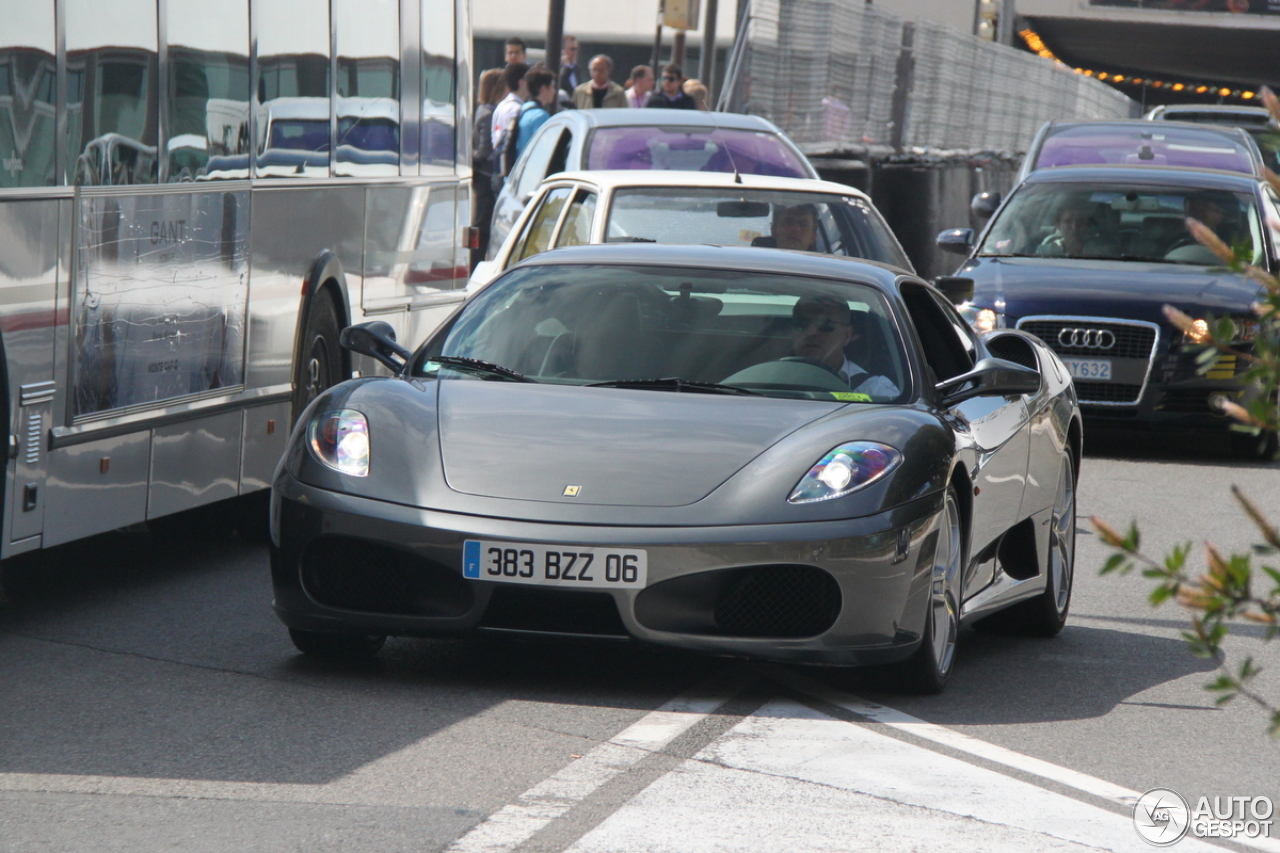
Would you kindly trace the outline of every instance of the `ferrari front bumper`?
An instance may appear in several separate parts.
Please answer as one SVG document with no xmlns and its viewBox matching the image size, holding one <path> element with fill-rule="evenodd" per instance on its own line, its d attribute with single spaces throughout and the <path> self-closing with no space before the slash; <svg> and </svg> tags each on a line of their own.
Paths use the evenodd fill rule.
<svg viewBox="0 0 1280 853">
<path fill-rule="evenodd" d="M 484 631 L 625 638 L 702 652 L 788 662 L 839 665 L 883 664 L 906 656 L 920 643 L 943 495 L 929 496 L 876 515 L 840 521 L 709 527 L 642 527 L 556 524 L 466 515 L 411 507 L 326 491 L 283 476 L 276 481 L 272 504 L 272 569 L 276 614 L 291 629 L 411 636 L 454 636 Z M 470 539 L 580 547 L 644 549 L 649 573 L 644 588 L 580 590 L 548 585 L 534 586 L 463 577 L 463 542 Z"/>
</svg>

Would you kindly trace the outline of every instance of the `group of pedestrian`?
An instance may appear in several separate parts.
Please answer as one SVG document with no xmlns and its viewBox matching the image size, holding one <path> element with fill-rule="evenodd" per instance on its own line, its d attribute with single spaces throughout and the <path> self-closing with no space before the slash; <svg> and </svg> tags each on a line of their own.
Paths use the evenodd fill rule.
<svg viewBox="0 0 1280 853">
<path fill-rule="evenodd" d="M 480 74 L 473 137 L 472 164 L 473 168 L 472 223 L 479 231 L 479 248 L 473 251 L 473 267 L 487 252 L 490 222 L 497 193 L 506 175 L 540 127 L 559 109 L 643 108 L 709 109 L 707 86 L 695 79 L 686 79 L 680 66 L 673 63 L 663 66 L 659 86 L 649 65 L 636 66 L 623 86 L 613 80 L 613 60 L 605 54 L 597 54 L 588 63 L 588 78 L 580 80 L 577 63 L 579 46 L 575 35 L 564 35 L 558 76 L 543 64 L 528 65 L 526 43 L 518 37 L 508 38 L 504 45 L 505 67 L 489 69 Z"/>
</svg>

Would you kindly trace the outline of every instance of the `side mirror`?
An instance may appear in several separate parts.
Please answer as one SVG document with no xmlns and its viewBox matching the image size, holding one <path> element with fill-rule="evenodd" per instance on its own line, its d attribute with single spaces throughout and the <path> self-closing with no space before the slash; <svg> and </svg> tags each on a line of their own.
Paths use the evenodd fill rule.
<svg viewBox="0 0 1280 853">
<path fill-rule="evenodd" d="M 953 305 L 960 305 L 972 300 L 976 284 L 972 278 L 957 276 L 938 276 L 935 281 L 935 286 Z"/>
<path fill-rule="evenodd" d="M 970 212 L 978 220 L 985 221 L 989 219 L 998 208 L 1002 200 L 1002 195 L 998 192 L 981 192 L 972 197 L 970 205 Z"/>
<path fill-rule="evenodd" d="M 995 358 L 986 358 L 979 361 L 971 371 L 938 383 L 935 387 L 940 394 L 944 405 L 949 407 L 972 398 L 982 396 L 1011 396 L 1035 393 L 1041 387 L 1041 378 L 1038 371 L 1007 360 Z"/>
<path fill-rule="evenodd" d="M 940 232 L 936 239 L 936 245 L 944 251 L 955 254 L 968 255 L 974 246 L 974 230 L 969 228 L 955 228 Z"/>
<path fill-rule="evenodd" d="M 383 321 L 371 321 L 344 328 L 340 335 L 340 344 L 347 350 L 373 358 L 397 374 L 403 368 L 411 353 L 397 343 L 393 326 Z"/>
</svg>

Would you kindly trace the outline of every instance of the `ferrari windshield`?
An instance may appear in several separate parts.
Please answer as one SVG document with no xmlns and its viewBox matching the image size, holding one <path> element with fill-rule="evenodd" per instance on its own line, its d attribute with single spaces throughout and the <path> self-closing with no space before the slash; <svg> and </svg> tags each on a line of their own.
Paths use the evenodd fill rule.
<svg viewBox="0 0 1280 853">
<path fill-rule="evenodd" d="M 803 178 L 813 177 L 800 155 L 783 141 L 778 134 L 764 131 L 726 128 L 696 128 L 641 126 L 600 127 L 591 135 L 584 168 L 590 170 L 675 170 L 751 174 Z"/>
<path fill-rule="evenodd" d="M 1184 221 L 1191 216 L 1213 229 L 1224 242 L 1245 252 L 1254 264 L 1261 264 L 1263 241 L 1254 197 L 1247 193 L 1175 187 L 1071 183 L 1031 183 L 1017 192 L 992 225 L 977 254 L 985 256 L 1030 256 L 1142 261 L 1200 265 L 1221 264 L 1215 255 L 1192 238 Z"/>
<path fill-rule="evenodd" d="M 627 387 L 666 392 L 751 394 L 832 402 L 899 402 L 909 389 L 903 345 L 885 299 L 869 285 L 774 274 L 664 267 L 565 264 L 517 268 L 478 294 L 414 361 L 414 376 L 485 381 L 512 381 L 494 368 L 517 373 L 519 378 L 545 383 Z"/>
<path fill-rule="evenodd" d="M 679 187 L 639 187 L 618 189 L 612 196 L 606 230 L 606 242 L 710 243 L 719 245 L 787 248 L 864 258 L 911 269 L 910 263 L 880 216 L 861 197 L 807 192 Z"/>
</svg>

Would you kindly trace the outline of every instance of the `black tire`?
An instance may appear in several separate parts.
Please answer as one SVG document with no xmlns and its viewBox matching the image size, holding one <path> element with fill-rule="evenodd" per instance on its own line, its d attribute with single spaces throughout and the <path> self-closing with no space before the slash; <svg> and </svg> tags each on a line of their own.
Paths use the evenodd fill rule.
<svg viewBox="0 0 1280 853">
<path fill-rule="evenodd" d="M 309 304 L 295 364 L 292 417 L 295 423 L 309 404 L 325 390 L 346 378 L 343 369 L 343 356 L 339 341 L 340 328 L 335 306 L 327 291 L 321 291 L 314 296 Z"/>
<path fill-rule="evenodd" d="M 338 632 L 326 632 L 303 630 L 289 628 L 289 635 L 296 649 L 304 654 L 317 657 L 356 660 L 370 659 L 376 655 L 384 645 L 386 637 L 379 635 L 366 635 Z"/>
<path fill-rule="evenodd" d="M 1063 629 L 1067 621 L 1074 578 L 1076 515 L 1075 471 L 1070 458 L 1063 455 L 1056 498 L 1050 521 L 1050 535 L 1048 559 L 1045 567 L 1046 581 L 1042 592 L 978 622 L 974 627 L 980 630 L 998 633 L 1037 637 L 1053 637 Z"/>
<path fill-rule="evenodd" d="M 946 496 L 930 585 L 928 609 L 921 644 L 911 656 L 894 667 L 895 680 L 902 689 L 912 693 L 930 695 L 939 693 L 944 689 L 953 669 L 959 626 L 961 577 L 964 560 L 964 531 L 955 487 L 949 487 Z"/>
</svg>

